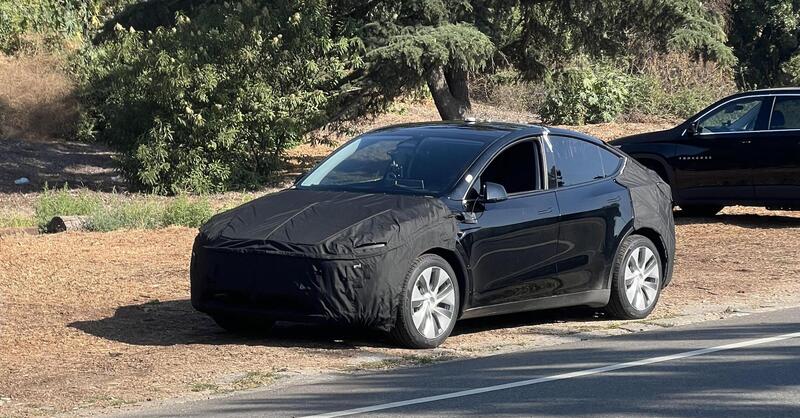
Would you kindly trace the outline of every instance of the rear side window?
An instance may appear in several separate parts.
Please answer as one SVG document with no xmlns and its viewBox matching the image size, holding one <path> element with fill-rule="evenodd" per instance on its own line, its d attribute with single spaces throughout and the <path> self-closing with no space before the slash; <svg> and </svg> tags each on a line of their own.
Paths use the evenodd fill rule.
<svg viewBox="0 0 800 418">
<path fill-rule="evenodd" d="M 556 169 L 555 179 L 557 187 L 565 187 L 588 182 L 606 177 L 606 170 L 603 165 L 608 164 L 609 174 L 613 174 L 619 163 L 619 157 L 591 143 L 582 140 L 558 137 L 552 137 L 551 142 L 555 159 Z M 611 157 L 617 157 L 616 164 Z M 603 153 L 611 154 L 611 156 L 603 155 Z"/>
<path fill-rule="evenodd" d="M 800 97 L 777 97 L 773 109 L 772 115 L 770 119 L 770 125 L 769 129 L 773 130 L 788 129 L 800 129 Z"/>
<path fill-rule="evenodd" d="M 601 159 L 605 176 L 607 177 L 611 176 L 615 174 L 619 168 L 622 162 L 622 158 L 619 156 L 608 150 L 598 147 L 600 151 Z"/>
</svg>

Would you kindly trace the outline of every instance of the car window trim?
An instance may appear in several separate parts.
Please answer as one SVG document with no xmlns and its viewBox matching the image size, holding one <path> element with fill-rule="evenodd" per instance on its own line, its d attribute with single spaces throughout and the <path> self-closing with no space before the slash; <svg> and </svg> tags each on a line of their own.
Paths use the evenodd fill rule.
<svg viewBox="0 0 800 418">
<path fill-rule="evenodd" d="M 800 94 L 796 93 L 774 93 L 772 94 L 765 94 L 742 96 L 725 101 L 709 110 L 705 112 L 701 115 L 691 120 L 691 123 L 695 123 L 717 109 L 728 104 L 742 99 L 757 98 L 773 98 L 773 107 L 775 100 L 779 97 L 800 97 Z M 792 129 L 759 130 L 727 132 L 701 133 L 694 134 L 696 136 L 709 136 L 739 134 L 744 134 L 770 132 L 800 131 L 800 128 L 790 128 Z M 684 129 L 681 136 L 686 136 L 688 129 Z M 770 119 L 772 115 L 770 112 Z"/>
</svg>

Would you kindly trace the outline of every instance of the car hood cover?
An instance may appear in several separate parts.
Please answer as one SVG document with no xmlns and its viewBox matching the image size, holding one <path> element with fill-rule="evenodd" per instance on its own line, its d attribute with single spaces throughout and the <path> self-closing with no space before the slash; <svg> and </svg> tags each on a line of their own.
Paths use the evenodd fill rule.
<svg viewBox="0 0 800 418">
<path fill-rule="evenodd" d="M 432 197 L 388 194 L 376 194 L 290 189 L 260 198 L 215 216 L 200 229 L 200 234 L 206 246 L 242 251 L 255 251 L 279 253 L 287 253 L 317 257 L 361 257 L 390 250 L 406 243 L 421 231 L 435 228 L 443 234 L 454 236 L 456 229 L 454 217 L 441 200 Z"/>
</svg>

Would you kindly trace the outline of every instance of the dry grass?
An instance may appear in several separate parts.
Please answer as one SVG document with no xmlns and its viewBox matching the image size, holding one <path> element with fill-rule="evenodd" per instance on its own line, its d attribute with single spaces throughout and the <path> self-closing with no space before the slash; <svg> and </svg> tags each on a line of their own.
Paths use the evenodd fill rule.
<svg viewBox="0 0 800 418">
<path fill-rule="evenodd" d="M 11 415 L 51 414 L 76 408 L 103 407 L 202 393 L 220 393 L 267 384 L 286 372 L 312 374 L 322 371 L 372 368 L 377 360 L 386 365 L 403 364 L 418 352 L 393 348 L 381 334 L 307 326 L 282 326 L 272 337 L 254 340 L 234 337 L 223 332 L 207 317 L 194 311 L 189 304 L 188 261 L 195 229 L 169 228 L 160 230 L 0 237 L 0 397 L 12 398 L 1 412 Z M 673 285 L 668 288 L 650 322 L 629 324 L 605 320 L 590 311 L 545 312 L 469 321 L 459 324 L 453 337 L 430 355 L 457 357 L 479 356 L 601 335 L 608 335 L 649 326 L 668 326 L 689 314 L 718 316 L 724 311 L 799 303 L 794 277 L 800 272 L 800 243 L 795 238 L 800 232 L 800 215 L 743 208 L 730 208 L 714 219 L 678 219 L 678 261 Z M 782 246 L 766 246 L 767 242 L 781 242 Z"/>
<path fill-rule="evenodd" d="M 0 55 L 0 119 L 0 129 L 3 137 L 34 139 L 64 138 L 74 130 L 77 118 L 78 103 L 74 95 L 74 84 L 63 70 L 63 62 L 56 57 L 42 52 L 35 52 L 12 57 Z"/>
</svg>

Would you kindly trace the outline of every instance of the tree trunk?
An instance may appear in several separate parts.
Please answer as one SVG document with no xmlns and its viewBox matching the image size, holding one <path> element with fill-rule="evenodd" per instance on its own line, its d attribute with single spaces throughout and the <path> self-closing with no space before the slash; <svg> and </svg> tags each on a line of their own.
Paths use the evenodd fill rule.
<svg viewBox="0 0 800 418">
<path fill-rule="evenodd" d="M 442 67 L 437 67 L 430 72 L 427 77 L 427 83 L 433 97 L 435 104 L 440 115 L 443 120 L 457 120 L 464 119 L 471 111 L 471 104 L 469 98 L 469 86 L 466 72 L 462 70 L 449 69 L 446 73 Z"/>
</svg>

